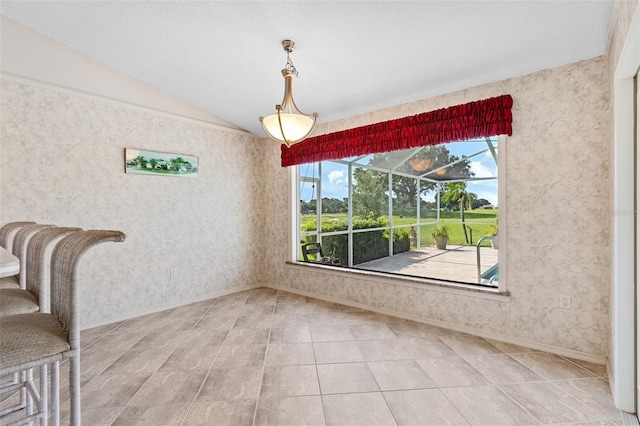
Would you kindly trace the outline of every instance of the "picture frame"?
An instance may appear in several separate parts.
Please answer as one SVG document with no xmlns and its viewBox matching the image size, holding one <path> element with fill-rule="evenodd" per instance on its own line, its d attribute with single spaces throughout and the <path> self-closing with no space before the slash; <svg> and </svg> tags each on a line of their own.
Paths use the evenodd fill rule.
<svg viewBox="0 0 640 426">
<path fill-rule="evenodd" d="M 199 157 L 190 155 L 161 152 L 130 148 L 125 148 L 125 173 L 130 174 L 173 176 L 191 178 L 197 178 L 199 169 Z"/>
</svg>

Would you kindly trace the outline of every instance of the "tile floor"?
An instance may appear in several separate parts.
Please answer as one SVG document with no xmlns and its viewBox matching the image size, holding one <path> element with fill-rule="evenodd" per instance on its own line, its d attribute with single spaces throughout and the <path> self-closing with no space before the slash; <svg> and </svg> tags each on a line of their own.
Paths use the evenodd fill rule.
<svg viewBox="0 0 640 426">
<path fill-rule="evenodd" d="M 613 405 L 604 367 L 473 336 L 267 288 L 259 288 L 82 332 L 82 412 L 85 425 L 500 425 L 565 424 L 598 425 L 622 425 L 621 414 Z M 62 415 L 69 415 L 65 404 Z"/>
</svg>

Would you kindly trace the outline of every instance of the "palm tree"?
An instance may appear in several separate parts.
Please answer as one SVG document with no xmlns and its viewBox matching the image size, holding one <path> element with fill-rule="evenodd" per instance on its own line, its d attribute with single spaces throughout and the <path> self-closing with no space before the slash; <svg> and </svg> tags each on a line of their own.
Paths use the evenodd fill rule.
<svg viewBox="0 0 640 426">
<path fill-rule="evenodd" d="M 133 160 L 138 168 L 145 168 L 147 163 L 147 161 L 145 158 L 145 157 L 138 155 L 140 156 L 135 157 Z"/>
<path fill-rule="evenodd" d="M 465 182 L 456 182 L 447 184 L 443 196 L 443 201 L 447 203 L 454 203 L 458 204 L 460 211 L 462 227 L 465 238 L 465 242 L 469 245 L 469 239 L 465 223 L 465 217 L 464 215 L 465 209 L 470 209 L 471 203 L 476 194 L 468 193 Z"/>
<path fill-rule="evenodd" d="M 174 171 L 182 172 L 184 167 L 184 170 L 189 171 L 189 170 L 194 167 L 190 164 L 190 162 L 185 160 L 181 157 L 178 157 L 170 159 L 171 167 Z"/>
</svg>

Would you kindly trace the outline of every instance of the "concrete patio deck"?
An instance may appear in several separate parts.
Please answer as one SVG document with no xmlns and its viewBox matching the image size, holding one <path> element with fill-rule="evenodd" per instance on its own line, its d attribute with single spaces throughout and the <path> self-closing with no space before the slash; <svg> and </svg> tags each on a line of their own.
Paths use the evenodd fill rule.
<svg viewBox="0 0 640 426">
<path fill-rule="evenodd" d="M 448 245 L 446 250 L 439 250 L 434 246 L 421 248 L 417 250 L 402 253 L 389 257 L 375 260 L 356 265 L 354 267 L 363 269 L 423 277 L 477 284 L 477 269 L 476 246 L 462 246 Z M 498 251 L 489 247 L 481 247 L 481 269 L 482 273 L 498 262 Z"/>
</svg>

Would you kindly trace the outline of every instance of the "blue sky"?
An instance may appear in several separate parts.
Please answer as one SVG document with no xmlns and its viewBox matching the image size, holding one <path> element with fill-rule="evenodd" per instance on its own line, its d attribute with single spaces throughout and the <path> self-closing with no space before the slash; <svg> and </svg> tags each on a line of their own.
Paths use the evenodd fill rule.
<svg viewBox="0 0 640 426">
<path fill-rule="evenodd" d="M 329 162 L 323 162 L 322 197 L 342 199 L 348 195 L 347 165 Z M 475 173 L 475 177 L 484 177 L 497 176 L 497 167 L 491 154 L 488 151 L 470 159 L 471 170 Z M 497 206 L 497 180 L 488 180 L 468 183 L 468 191 L 477 194 L 479 198 L 483 198 Z M 461 157 L 463 154 L 468 156 L 487 148 L 485 140 L 469 142 L 458 142 L 445 145 L 451 154 Z M 300 166 L 301 176 L 318 177 L 318 165 L 304 164 Z M 310 182 L 303 182 L 301 186 L 300 198 L 307 201 L 312 198 L 313 191 Z M 427 201 L 435 201 L 435 192 L 422 197 Z"/>
</svg>

